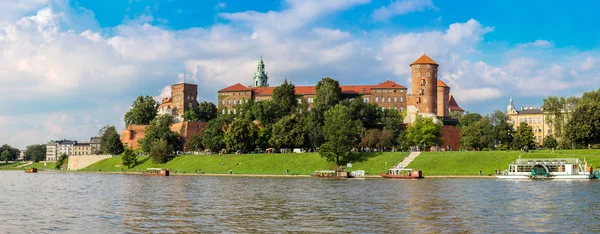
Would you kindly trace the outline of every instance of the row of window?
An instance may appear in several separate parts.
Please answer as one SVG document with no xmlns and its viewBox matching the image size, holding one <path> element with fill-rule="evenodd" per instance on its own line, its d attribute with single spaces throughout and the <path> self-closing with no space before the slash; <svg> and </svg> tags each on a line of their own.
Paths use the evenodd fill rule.
<svg viewBox="0 0 600 234">
<path fill-rule="evenodd" d="M 385 90 L 375 90 L 376 93 L 397 93 L 398 90 L 395 89 L 391 90 L 383 89 Z M 402 93 L 403 93 L 404 90 L 399 90 L 401 94 Z"/>
<path fill-rule="evenodd" d="M 380 102 L 381 99 L 381 103 L 385 103 L 386 102 L 386 98 L 382 96 L 380 100 L 379 97 L 375 97 L 375 102 Z M 392 103 L 392 99 L 391 97 L 387 97 L 387 101 L 388 103 Z M 398 98 L 397 97 L 393 97 L 393 102 L 398 102 Z M 363 98 L 364 103 L 369 101 L 369 98 Z M 404 101 L 403 97 L 400 97 L 400 102 L 402 102 Z"/>
<path fill-rule="evenodd" d="M 248 103 L 248 99 L 243 99 L 241 100 L 234 99 L 233 101 L 233 105 L 242 104 L 243 104 L 243 101 L 245 100 L 246 103 Z M 232 101 L 231 103 L 232 100 L 227 100 L 227 105 L 231 105 Z M 221 103 L 223 105 L 225 105 L 225 100 L 222 100 Z"/>
<path fill-rule="evenodd" d="M 538 123 L 543 123 L 542 118 L 543 117 L 539 117 L 535 118 L 530 117 L 528 118 L 519 118 L 519 121 L 522 123 L 526 122 L 526 123 L 530 124 L 535 123 L 533 124 Z"/>
<path fill-rule="evenodd" d="M 429 65 L 424 65 L 427 67 L 425 68 L 429 68 L 432 66 L 428 64 Z M 416 68 L 420 68 L 420 65 L 416 65 Z"/>
<path fill-rule="evenodd" d="M 250 95 L 250 92 L 233 92 L 231 93 L 224 93 L 222 94 L 226 96 L 231 95 L 237 96 L 246 95 Z"/>
<path fill-rule="evenodd" d="M 430 77 L 432 75 L 430 73 L 426 73 L 426 77 Z M 417 73 L 417 77 L 420 77 L 422 75 L 419 73 Z M 434 73 L 434 77 L 437 77 L 437 74 Z"/>
</svg>

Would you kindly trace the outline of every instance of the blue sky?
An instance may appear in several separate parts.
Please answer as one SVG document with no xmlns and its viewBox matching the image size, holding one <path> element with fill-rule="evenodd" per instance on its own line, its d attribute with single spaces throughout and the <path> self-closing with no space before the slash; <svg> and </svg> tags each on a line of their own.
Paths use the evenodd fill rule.
<svg viewBox="0 0 600 234">
<path fill-rule="evenodd" d="M 322 77 L 332 77 L 344 84 L 363 84 L 378 83 L 389 79 L 409 87 L 409 64 L 425 52 L 441 65 L 438 77 L 451 86 L 451 91 L 461 107 L 469 111 L 484 113 L 506 108 L 510 97 L 514 98 L 516 106 L 539 106 L 547 95 L 572 96 L 597 88 L 600 80 L 600 30 L 595 9 L 600 8 L 598 1 L 515 1 L 357 0 L 274 0 L 252 1 L 230 0 L 10 0 L 0 2 L 0 90 L 3 94 L 0 103 L 0 143 L 7 143 L 23 148 L 27 145 L 62 138 L 85 140 L 96 133 L 100 127 L 106 124 L 124 128 L 122 117 L 137 95 L 151 95 L 158 98 L 168 95 L 170 85 L 181 80 L 185 69 L 185 81 L 199 84 L 199 99 L 215 101 L 217 90 L 235 83 L 250 84 L 258 57 L 262 53 L 273 85 L 281 82 L 285 76 L 291 76 L 297 85 L 313 85 Z"/>
</svg>

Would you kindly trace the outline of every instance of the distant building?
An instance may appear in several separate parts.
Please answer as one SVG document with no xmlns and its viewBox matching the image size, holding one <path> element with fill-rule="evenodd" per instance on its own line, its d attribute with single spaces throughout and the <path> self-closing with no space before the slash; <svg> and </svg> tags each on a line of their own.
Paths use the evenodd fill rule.
<svg viewBox="0 0 600 234">
<path fill-rule="evenodd" d="M 65 139 L 58 141 L 57 152 L 57 157 L 58 157 L 63 154 L 70 155 L 74 154 L 73 153 L 73 147 L 76 143 L 77 145 L 77 141 L 71 140 L 63 140 Z"/>
<path fill-rule="evenodd" d="M 536 145 L 542 145 L 545 137 L 553 134 L 552 126 L 546 123 L 546 118 L 543 112 L 543 108 L 531 107 L 522 107 L 519 111 L 514 107 L 512 98 L 510 98 L 508 107 L 507 108 L 507 115 L 509 120 L 513 125 L 515 131 L 522 123 L 526 123 L 532 128 L 534 135 Z"/>
<path fill-rule="evenodd" d="M 101 142 L 101 138 L 99 137 L 91 137 L 90 140 L 90 148 L 91 154 L 96 155 L 97 155 L 101 154 L 101 150 L 100 146 Z"/>
<path fill-rule="evenodd" d="M 162 102 L 158 108 L 158 114 L 167 114 L 171 115 L 175 118 L 176 122 L 183 122 L 183 115 L 186 111 L 198 106 L 197 96 L 198 96 L 197 86 L 198 85 L 194 84 L 181 83 L 172 85 L 171 93 L 171 97 L 163 98 Z"/>
<path fill-rule="evenodd" d="M 58 142 L 52 141 L 50 141 L 50 142 L 46 144 L 46 156 L 45 161 L 55 161 L 57 160 L 58 146 Z"/>
<path fill-rule="evenodd" d="M 83 155 L 91 155 L 91 150 L 90 143 L 84 142 L 80 142 L 82 143 L 75 143 L 73 146 L 73 153 L 72 155 L 80 156 Z"/>
<path fill-rule="evenodd" d="M 23 161 L 25 157 L 25 153 L 24 155 L 25 150 L 20 150 L 19 153 L 19 155 L 17 159 L 19 161 Z"/>
<path fill-rule="evenodd" d="M 126 129 L 122 131 L 121 136 L 121 141 L 125 147 L 132 149 L 137 149 L 141 147 L 141 141 L 145 135 L 145 131 L 148 125 L 129 125 Z M 181 123 L 176 123 L 170 126 L 171 131 L 178 133 L 184 138 L 184 142 L 188 142 L 191 137 L 197 135 L 202 135 L 206 127 L 207 123 L 205 122 L 179 122 Z M 187 150 L 184 143 L 184 151 L 188 151 Z"/>
</svg>

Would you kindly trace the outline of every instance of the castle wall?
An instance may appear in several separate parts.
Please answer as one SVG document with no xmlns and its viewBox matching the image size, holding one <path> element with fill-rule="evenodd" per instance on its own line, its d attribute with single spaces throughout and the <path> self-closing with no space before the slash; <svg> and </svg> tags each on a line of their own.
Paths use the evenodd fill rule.
<svg viewBox="0 0 600 234">
<path fill-rule="evenodd" d="M 412 75 L 411 73 L 412 81 L 412 94 L 418 113 L 426 113 L 437 114 L 437 71 L 438 65 L 428 64 L 412 64 L 411 67 Z"/>
<path fill-rule="evenodd" d="M 450 88 L 448 87 L 444 87 L 438 86 L 437 89 L 437 115 L 441 117 L 445 116 L 449 116 L 449 102 Z"/>
<path fill-rule="evenodd" d="M 451 126 L 445 125 L 447 126 L 442 126 L 441 132 L 442 134 L 442 142 L 443 142 L 440 147 L 440 149 L 445 149 L 447 145 L 451 148 L 449 149 L 453 151 L 460 149 L 460 143 L 459 145 L 460 139 L 460 130 L 455 126 Z"/>
</svg>

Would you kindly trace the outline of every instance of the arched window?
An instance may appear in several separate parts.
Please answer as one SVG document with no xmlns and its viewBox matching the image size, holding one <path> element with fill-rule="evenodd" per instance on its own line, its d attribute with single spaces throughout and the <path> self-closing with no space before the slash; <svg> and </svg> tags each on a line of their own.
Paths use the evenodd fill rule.
<svg viewBox="0 0 600 234">
<path fill-rule="evenodd" d="M 233 104 L 236 105 L 237 104 L 237 100 L 233 100 Z"/>
</svg>

